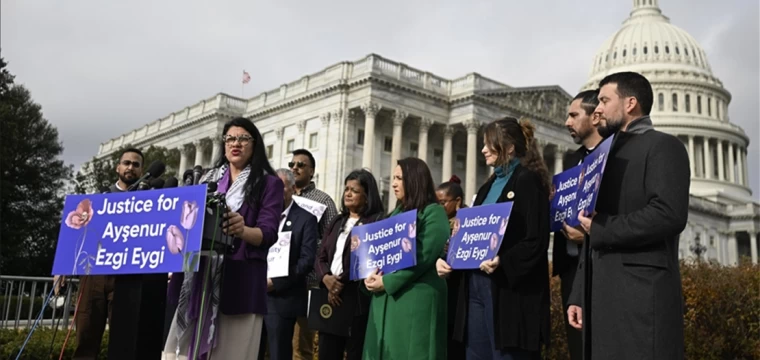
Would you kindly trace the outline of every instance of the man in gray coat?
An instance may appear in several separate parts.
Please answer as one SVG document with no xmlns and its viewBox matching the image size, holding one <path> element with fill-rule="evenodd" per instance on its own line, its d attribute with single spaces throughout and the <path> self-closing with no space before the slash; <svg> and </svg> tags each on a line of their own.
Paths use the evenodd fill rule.
<svg viewBox="0 0 760 360">
<path fill-rule="evenodd" d="M 688 155 L 682 142 L 675 137 L 655 130 L 649 117 L 653 101 L 652 87 L 646 78 L 635 72 L 622 72 L 609 75 L 600 82 L 599 105 L 596 110 L 603 115 L 599 131 L 603 137 L 614 135 L 594 213 L 579 214 L 579 219 L 587 235 L 569 303 L 568 320 L 575 328 L 584 329 L 584 359 L 659 359 L 676 360 L 684 358 L 683 301 L 678 255 L 679 235 L 685 227 L 688 215 L 690 176 Z"/>
</svg>

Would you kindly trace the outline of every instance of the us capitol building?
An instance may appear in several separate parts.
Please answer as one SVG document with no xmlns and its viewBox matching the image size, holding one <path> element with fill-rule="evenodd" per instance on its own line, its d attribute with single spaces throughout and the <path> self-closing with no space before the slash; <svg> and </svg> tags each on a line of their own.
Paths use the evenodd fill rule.
<svg viewBox="0 0 760 360">
<path fill-rule="evenodd" d="M 537 128 L 537 139 L 549 170 L 554 173 L 562 171 L 563 158 L 577 148 L 564 126 L 566 111 L 572 96 L 558 86 L 513 87 L 473 72 L 455 79 L 448 79 L 372 54 L 351 62 L 341 62 L 251 98 L 244 99 L 220 93 L 101 144 L 97 156 L 104 157 L 128 144 L 140 147 L 155 145 L 181 150 L 180 172 L 198 165 L 208 167 L 220 154 L 212 142 L 219 142 L 224 123 L 234 117 L 243 116 L 253 120 L 262 133 L 270 162 L 276 168 L 286 166 L 294 149 L 308 148 L 316 158 L 316 185 L 340 203 L 345 174 L 356 168 L 369 168 L 377 176 L 383 198 L 389 208 L 395 206 L 395 198 L 389 195 L 391 170 L 397 159 L 413 155 L 427 161 L 436 181 L 446 181 L 455 173 L 462 179 L 468 200 L 491 173 L 479 153 L 483 145 L 481 130 L 485 124 L 506 115 L 533 120 Z M 633 9 L 621 28 L 607 40 L 593 58 L 590 77 L 581 90 L 594 88 L 605 75 L 620 71 L 636 71 L 646 76 L 652 84 L 655 95 L 652 117 L 657 129 L 679 136 L 688 150 L 692 176 L 689 220 L 680 242 L 680 257 L 691 257 L 695 254 L 727 264 L 735 264 L 741 255 L 757 263 L 757 235 L 760 230 L 760 205 L 752 200 L 748 180 L 746 150 L 750 140 L 742 129 L 729 121 L 730 94 L 711 70 L 705 52 L 687 32 L 671 24 L 661 12 L 657 0 L 634 0 Z"/>
</svg>

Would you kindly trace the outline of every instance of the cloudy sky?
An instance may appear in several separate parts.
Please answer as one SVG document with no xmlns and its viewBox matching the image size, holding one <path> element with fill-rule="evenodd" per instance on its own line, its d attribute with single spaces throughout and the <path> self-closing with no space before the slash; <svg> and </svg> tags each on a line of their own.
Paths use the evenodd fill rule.
<svg viewBox="0 0 760 360">
<path fill-rule="evenodd" d="M 0 47 L 12 73 L 31 90 L 36 101 L 42 105 L 45 117 L 58 127 L 65 147 L 64 159 L 78 167 L 97 152 L 98 144 L 221 91 L 240 96 L 241 69 L 248 70 L 253 79 L 246 89 L 246 95 L 258 94 L 343 60 L 356 60 L 372 52 L 451 79 L 473 71 L 514 86 L 558 84 L 573 95 L 587 78 L 593 56 L 603 41 L 620 27 L 632 8 L 633 0 L 427 1 L 243 1 L 36 1 L 10 0 L 0 2 Z M 757 0 L 700 1 L 697 7 L 695 0 L 659 0 L 662 10 L 674 24 L 690 32 L 705 48 L 711 68 L 733 95 L 729 110 L 732 121 L 742 126 L 751 138 L 748 159 L 754 196 L 759 197 L 760 92 L 759 7 Z"/>
</svg>

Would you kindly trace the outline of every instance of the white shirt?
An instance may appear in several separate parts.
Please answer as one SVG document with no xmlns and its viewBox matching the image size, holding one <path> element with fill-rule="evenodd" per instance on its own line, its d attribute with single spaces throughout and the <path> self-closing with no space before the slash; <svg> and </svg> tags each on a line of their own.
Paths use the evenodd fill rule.
<svg viewBox="0 0 760 360">
<path fill-rule="evenodd" d="M 289 212 L 293 204 L 293 203 L 292 199 L 290 203 L 288 206 L 282 213 L 279 226 L 279 232 L 282 232 L 283 227 L 287 218 L 289 214 Z"/>
<path fill-rule="evenodd" d="M 336 250 L 332 260 L 330 270 L 332 274 L 337 276 L 343 274 L 343 250 L 346 244 L 346 242 L 351 231 L 359 219 L 357 218 L 349 218 L 346 222 L 341 233 L 339 235 L 336 244 Z"/>
</svg>

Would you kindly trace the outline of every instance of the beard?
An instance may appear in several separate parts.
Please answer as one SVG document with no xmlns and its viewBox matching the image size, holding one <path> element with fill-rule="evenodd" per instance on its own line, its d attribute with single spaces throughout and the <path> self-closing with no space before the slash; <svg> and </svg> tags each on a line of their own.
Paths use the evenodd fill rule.
<svg viewBox="0 0 760 360">
<path fill-rule="evenodd" d="M 598 127 L 598 133 L 603 137 L 601 138 L 606 138 L 616 133 L 621 129 L 623 124 L 622 120 L 607 119 L 604 123 L 605 124 Z"/>
<path fill-rule="evenodd" d="M 133 185 L 138 179 L 138 177 L 134 176 L 134 174 L 132 178 L 128 178 L 125 176 L 120 174 L 119 176 L 119 180 L 125 184 L 129 185 Z"/>
</svg>

